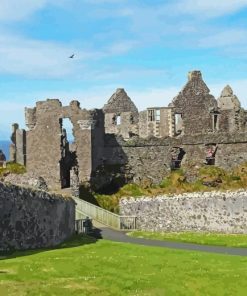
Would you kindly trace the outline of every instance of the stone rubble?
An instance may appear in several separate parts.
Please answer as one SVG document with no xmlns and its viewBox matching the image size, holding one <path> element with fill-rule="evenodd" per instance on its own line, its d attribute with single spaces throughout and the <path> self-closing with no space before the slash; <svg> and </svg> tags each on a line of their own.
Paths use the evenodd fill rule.
<svg viewBox="0 0 247 296">
<path fill-rule="evenodd" d="M 10 183 L 16 185 L 27 187 L 30 187 L 40 190 L 48 191 L 48 187 L 44 179 L 44 178 L 41 177 L 31 173 L 26 173 L 22 174 L 9 174 L 4 178 L 4 182 L 6 183 Z"/>
</svg>

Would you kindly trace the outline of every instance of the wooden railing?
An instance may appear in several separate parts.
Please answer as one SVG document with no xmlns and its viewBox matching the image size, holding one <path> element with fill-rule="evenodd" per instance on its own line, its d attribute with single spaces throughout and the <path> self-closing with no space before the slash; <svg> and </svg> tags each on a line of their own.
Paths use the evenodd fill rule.
<svg viewBox="0 0 247 296">
<path fill-rule="evenodd" d="M 134 216 L 124 216 L 118 215 L 85 201 L 80 199 L 76 197 L 73 197 L 76 203 L 76 216 L 81 219 L 81 218 L 85 218 L 86 216 L 103 224 L 111 227 L 116 229 L 127 230 L 127 229 L 132 230 L 136 229 L 136 217 Z"/>
</svg>

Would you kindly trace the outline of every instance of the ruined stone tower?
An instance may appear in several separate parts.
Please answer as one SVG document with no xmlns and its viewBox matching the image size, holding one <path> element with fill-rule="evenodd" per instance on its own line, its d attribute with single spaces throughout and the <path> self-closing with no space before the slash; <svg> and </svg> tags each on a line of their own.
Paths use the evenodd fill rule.
<svg viewBox="0 0 247 296">
<path fill-rule="evenodd" d="M 36 107 L 32 109 L 26 109 L 26 122 L 29 129 L 27 132 L 27 170 L 35 173 L 45 178 L 48 184 L 54 188 L 69 187 L 72 171 L 78 173 L 78 182 L 89 182 L 93 168 L 97 166 L 97 162 L 101 155 L 100 151 L 102 144 L 101 144 L 104 132 L 104 128 L 102 113 L 100 110 L 93 110 L 89 111 L 80 108 L 80 104 L 76 101 L 72 101 L 69 106 L 63 107 L 60 101 L 55 99 L 48 99 L 48 100 L 36 103 Z M 63 130 L 63 118 L 69 118 L 73 125 L 73 131 L 75 142 L 70 150 L 66 140 L 66 134 Z M 96 157 L 91 156 L 95 152 Z"/>
</svg>

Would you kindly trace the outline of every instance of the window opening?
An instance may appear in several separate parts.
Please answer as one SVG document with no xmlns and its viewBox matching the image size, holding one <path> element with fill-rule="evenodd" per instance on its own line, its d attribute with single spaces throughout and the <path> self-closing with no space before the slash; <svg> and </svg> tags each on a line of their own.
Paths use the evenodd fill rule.
<svg viewBox="0 0 247 296">
<path fill-rule="evenodd" d="M 175 131 L 176 135 L 181 134 L 183 127 L 183 123 L 182 114 L 180 113 L 176 113 L 175 116 Z"/>
<path fill-rule="evenodd" d="M 116 124 L 119 125 L 121 124 L 121 116 L 119 114 L 116 118 Z"/>
<path fill-rule="evenodd" d="M 132 114 L 130 114 L 130 124 L 134 124 L 134 118 Z"/>
<path fill-rule="evenodd" d="M 149 109 L 148 112 L 148 121 L 160 121 L 160 110 L 158 109 Z"/>
<path fill-rule="evenodd" d="M 210 145 L 206 145 L 206 158 L 204 163 L 207 165 L 215 165 L 215 157 L 217 149 L 218 148 L 216 144 L 208 144 Z"/>
<path fill-rule="evenodd" d="M 69 118 L 65 118 L 63 119 L 62 120 L 62 126 L 63 130 L 65 130 L 67 141 L 71 144 L 75 142 L 75 139 L 73 133 L 73 125 L 70 119 Z"/>
<path fill-rule="evenodd" d="M 186 154 L 184 150 L 185 149 L 183 149 L 179 147 L 173 147 L 171 151 L 171 170 L 175 170 L 180 168 L 181 167 L 181 163 L 185 154 Z"/>
<path fill-rule="evenodd" d="M 154 121 L 155 119 L 155 114 L 153 109 L 149 110 L 148 111 L 148 121 Z"/>
<path fill-rule="evenodd" d="M 73 146 L 74 148 L 73 142 L 74 144 L 75 140 L 73 133 L 73 125 L 69 118 L 65 118 L 63 119 L 59 119 L 60 126 L 61 130 L 61 142 L 60 147 L 61 151 L 60 168 L 60 172 L 61 188 L 69 188 L 71 184 L 71 170 L 73 166 L 77 163 L 76 150 L 75 152 Z"/>
<path fill-rule="evenodd" d="M 212 112 L 211 110 L 212 120 L 212 128 L 213 132 L 218 131 L 219 127 L 219 113 L 220 115 L 219 111 L 215 110 L 213 110 Z"/>
<path fill-rule="evenodd" d="M 213 114 L 213 129 L 214 131 L 218 130 L 218 114 Z"/>
<path fill-rule="evenodd" d="M 160 109 L 156 110 L 155 115 L 155 119 L 156 121 L 160 121 L 160 110 L 158 110 Z"/>
</svg>

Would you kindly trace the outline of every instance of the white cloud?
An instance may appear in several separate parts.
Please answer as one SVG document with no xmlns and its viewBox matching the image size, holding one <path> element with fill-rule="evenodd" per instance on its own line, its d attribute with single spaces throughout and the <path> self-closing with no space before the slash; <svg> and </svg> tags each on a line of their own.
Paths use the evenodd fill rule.
<svg viewBox="0 0 247 296">
<path fill-rule="evenodd" d="M 113 46 L 113 48 L 107 48 L 103 51 L 91 50 L 83 51 L 85 50 L 78 49 L 78 45 L 76 46 L 69 45 L 62 43 L 46 41 L 34 40 L 20 36 L 8 34 L 0 31 L 0 45 L 1 43 L 0 52 L 0 73 L 5 74 L 10 74 L 21 75 L 30 77 L 55 78 L 65 77 L 72 74 L 75 77 L 82 73 L 89 61 L 96 60 L 103 57 L 127 50 L 129 45 L 124 47 L 124 44 L 117 47 L 117 45 Z M 75 58 L 70 60 L 69 57 L 72 53 L 76 53 Z"/>
<path fill-rule="evenodd" d="M 48 6 L 52 5 L 61 6 L 65 4 L 65 3 L 69 3 L 69 0 L 0 0 L 0 22 L 5 22 L 20 21 L 26 19 L 36 12 Z"/>
<path fill-rule="evenodd" d="M 23 37 L 6 35 L 0 35 L 0 41 L 1 45 L 0 50 L 0 72 L 8 74 L 18 74 L 36 77 L 40 76 L 49 77 L 61 77 L 73 72 L 75 65 L 68 57 L 73 51 L 73 49 L 66 45 L 43 41 L 30 40 Z"/>
<path fill-rule="evenodd" d="M 107 55 L 116 54 L 122 54 L 128 52 L 132 49 L 136 47 L 138 44 L 138 42 L 133 40 L 120 40 L 122 41 L 115 42 L 109 46 L 106 50 Z"/>
<path fill-rule="evenodd" d="M 96 19 L 107 18 L 111 21 L 114 18 L 126 20 L 124 30 L 127 33 L 134 39 L 136 43 L 130 50 L 134 47 L 156 46 L 158 44 L 169 47 L 182 47 L 190 48 L 207 47 L 214 48 L 228 46 L 234 46 L 237 44 L 241 44 L 247 39 L 245 27 L 237 26 L 232 23 L 230 27 L 223 24 L 216 25 L 212 25 L 209 18 L 214 17 L 219 17 L 234 13 L 247 7 L 247 0 L 230 0 L 224 1 L 206 0 L 176 0 L 174 1 L 164 1 L 165 4 L 157 3 L 147 4 L 136 1 L 126 1 L 124 5 L 116 5 L 107 10 L 107 5 L 96 9 L 90 12 Z M 117 32 L 114 27 L 112 35 L 105 31 L 105 38 L 117 38 L 119 33 L 121 37 L 121 32 Z"/>
<path fill-rule="evenodd" d="M 108 81 L 105 83 L 109 83 L 109 81 L 112 81 L 112 85 L 114 83 L 117 87 L 121 86 L 122 83 L 126 83 L 126 79 L 128 82 L 131 81 L 143 79 L 148 79 L 156 77 L 157 79 L 163 77 L 170 77 L 171 73 L 165 70 L 161 69 L 150 68 L 130 66 L 129 68 L 124 67 L 116 68 L 117 67 L 111 68 L 106 68 L 99 70 L 92 71 L 88 75 L 93 78 L 100 81 Z"/>
<path fill-rule="evenodd" d="M 39 10 L 45 6 L 49 1 L 47 0 L 0 0 L 0 21 L 18 21 L 26 18 L 35 12 Z"/>
<path fill-rule="evenodd" d="M 132 40 L 124 40 L 114 41 L 108 45 L 100 48 L 87 48 L 86 50 L 82 49 L 84 45 L 77 44 L 75 45 L 49 41 L 29 39 L 23 36 L 15 35 L 0 29 L 0 74 L 6 74 L 23 75 L 23 76 L 35 78 L 56 78 L 67 77 L 73 75 L 74 78 L 83 77 L 87 72 L 87 77 L 93 76 L 89 73 L 94 73 L 95 71 L 92 66 L 92 62 L 98 60 L 106 58 L 110 56 L 124 54 L 137 45 L 137 42 Z M 75 59 L 69 59 L 69 56 L 73 53 L 75 53 Z"/>
<path fill-rule="evenodd" d="M 172 100 L 174 96 L 176 96 L 179 91 L 179 87 L 169 87 L 165 88 L 148 89 L 140 91 L 132 90 L 131 89 L 128 93 L 128 94 L 132 99 L 140 111 L 144 110 L 148 107 L 163 107 L 168 106 L 168 105 Z"/>
<path fill-rule="evenodd" d="M 216 33 L 217 34 L 209 35 L 200 39 L 199 40 L 198 45 L 202 47 L 209 48 L 222 47 L 239 44 L 243 44 L 246 43 L 247 35 L 247 31 L 242 29 L 228 29 L 228 30 Z"/>
<path fill-rule="evenodd" d="M 125 1 L 123 0 L 84 0 L 84 2 L 91 4 L 117 4 Z"/>
<path fill-rule="evenodd" d="M 234 13 L 246 7 L 247 7 L 247 0 L 225 0 L 220 1 L 212 0 L 181 0 L 179 1 L 178 1 L 174 4 L 172 6 L 174 10 L 181 14 L 187 14 L 196 16 L 199 18 L 215 17 L 219 17 L 225 15 Z"/>
<path fill-rule="evenodd" d="M 9 139 L 11 134 L 11 125 L 14 123 L 20 123 L 20 128 L 25 128 L 24 123 L 24 111 L 25 105 L 22 103 L 20 103 L 14 99 L 13 98 L 12 102 L 6 100 L 1 102 L 1 111 L 0 132 L 0 140 Z"/>
</svg>

